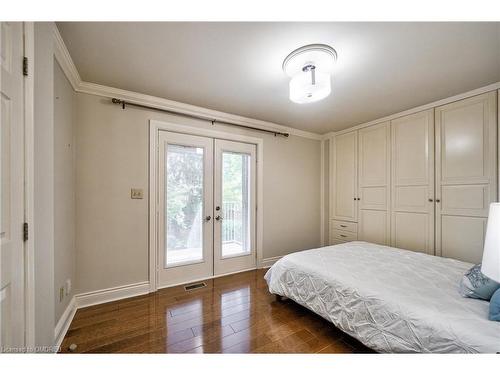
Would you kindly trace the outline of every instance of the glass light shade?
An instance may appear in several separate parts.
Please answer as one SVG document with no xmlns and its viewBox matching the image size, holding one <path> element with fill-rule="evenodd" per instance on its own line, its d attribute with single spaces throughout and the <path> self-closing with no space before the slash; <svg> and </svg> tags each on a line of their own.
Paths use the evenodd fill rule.
<svg viewBox="0 0 500 375">
<path fill-rule="evenodd" d="M 289 97 L 291 101 L 301 104 L 315 102 L 325 98 L 331 94 L 331 84 L 330 73 L 315 72 L 315 80 L 314 84 L 312 83 L 311 74 L 310 72 L 300 72 L 291 78 L 289 85 Z"/>
<path fill-rule="evenodd" d="M 488 277 L 496 282 L 500 282 L 500 203 L 494 203 L 490 204 L 486 235 L 483 253 L 481 272 Z"/>
</svg>

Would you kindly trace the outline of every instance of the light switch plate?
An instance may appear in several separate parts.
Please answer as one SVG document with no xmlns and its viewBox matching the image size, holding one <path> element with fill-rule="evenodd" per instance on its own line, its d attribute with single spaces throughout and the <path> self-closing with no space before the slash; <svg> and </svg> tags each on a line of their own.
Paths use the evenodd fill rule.
<svg viewBox="0 0 500 375">
<path fill-rule="evenodd" d="M 143 199 L 143 189 L 133 188 L 131 190 L 131 199 Z"/>
</svg>

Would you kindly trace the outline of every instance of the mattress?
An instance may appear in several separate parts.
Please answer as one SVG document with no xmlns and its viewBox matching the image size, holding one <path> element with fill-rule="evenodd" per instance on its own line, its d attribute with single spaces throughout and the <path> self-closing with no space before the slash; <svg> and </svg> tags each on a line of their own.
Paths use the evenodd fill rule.
<svg viewBox="0 0 500 375">
<path fill-rule="evenodd" d="M 426 353 L 500 353 L 500 323 L 488 320 L 489 302 L 463 297 L 458 292 L 459 283 L 465 271 L 473 265 L 469 263 L 358 241 L 294 253 L 282 258 L 269 269 L 265 276 L 271 293 L 287 297 L 315 312 L 367 346 L 379 352 L 392 353 L 407 353 L 411 352 Z"/>
</svg>

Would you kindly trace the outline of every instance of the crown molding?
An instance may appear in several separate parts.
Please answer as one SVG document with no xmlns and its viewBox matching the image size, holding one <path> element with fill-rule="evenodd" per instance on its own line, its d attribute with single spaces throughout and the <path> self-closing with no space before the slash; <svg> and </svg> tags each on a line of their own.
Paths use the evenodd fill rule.
<svg viewBox="0 0 500 375">
<path fill-rule="evenodd" d="M 82 80 L 56 25 L 54 25 L 54 53 L 57 60 L 73 88 L 77 92 L 104 97 L 115 97 L 133 103 L 151 106 L 159 109 L 163 109 L 190 115 L 213 118 L 222 122 L 226 121 L 242 125 L 250 126 L 265 130 L 285 132 L 295 136 L 316 140 L 326 141 L 334 136 L 401 117 L 447 104 L 473 96 L 500 89 L 500 82 L 495 83 L 473 90 L 406 110 L 374 120 L 340 130 L 321 134 L 305 131 L 274 123 L 209 109 L 149 95 L 98 84 L 82 81 Z"/>
<path fill-rule="evenodd" d="M 163 98 L 93 83 L 82 81 L 77 69 L 65 44 L 55 24 L 53 34 L 54 38 L 54 54 L 58 62 L 73 88 L 77 92 L 110 98 L 115 97 L 133 103 L 145 105 L 170 111 L 178 112 L 189 115 L 208 117 L 223 122 L 229 122 L 241 125 L 250 126 L 265 130 L 285 132 L 295 136 L 316 140 L 323 140 L 323 135 L 301 130 L 278 124 L 214 110 L 170 100 Z"/>
<path fill-rule="evenodd" d="M 363 128 L 377 124 L 382 122 L 391 121 L 401 117 L 409 115 L 434 108 L 471 97 L 493 91 L 500 90 L 500 81 L 495 83 L 456 95 L 416 107 L 384 117 L 347 128 L 339 131 L 323 134 L 323 140 L 326 140 L 336 135 L 338 135 Z"/>
<path fill-rule="evenodd" d="M 300 130 L 277 124 L 223 112 L 183 103 L 162 98 L 139 93 L 87 82 L 81 82 L 77 90 L 78 92 L 105 97 L 115 97 L 132 103 L 150 106 L 160 109 L 177 112 L 189 115 L 212 118 L 222 122 L 229 122 L 241 125 L 255 127 L 261 129 L 289 133 L 295 136 L 317 140 L 323 140 L 322 135 L 310 132 Z"/>
<path fill-rule="evenodd" d="M 336 132 L 329 132 L 322 135 L 322 140 L 326 141 L 330 139 L 330 138 L 336 134 Z"/>
<path fill-rule="evenodd" d="M 54 53 L 55 57 L 62 69 L 70 83 L 76 92 L 82 81 L 75 65 L 63 40 L 56 25 L 54 23 L 53 31 L 54 49 Z"/>
</svg>

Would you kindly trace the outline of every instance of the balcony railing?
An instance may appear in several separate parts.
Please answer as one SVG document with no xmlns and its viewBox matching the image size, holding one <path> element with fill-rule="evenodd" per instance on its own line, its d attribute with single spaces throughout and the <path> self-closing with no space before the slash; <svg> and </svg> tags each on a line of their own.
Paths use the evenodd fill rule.
<svg viewBox="0 0 500 375">
<path fill-rule="evenodd" d="M 222 243 L 235 242 L 241 244 L 243 240 L 242 235 L 242 210 L 241 203 L 237 202 L 223 202 L 222 215 L 224 219 L 222 227 Z"/>
</svg>

